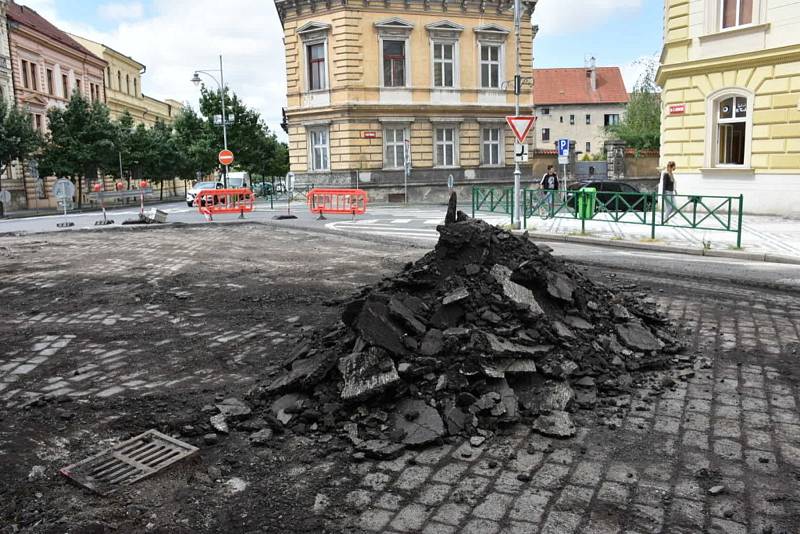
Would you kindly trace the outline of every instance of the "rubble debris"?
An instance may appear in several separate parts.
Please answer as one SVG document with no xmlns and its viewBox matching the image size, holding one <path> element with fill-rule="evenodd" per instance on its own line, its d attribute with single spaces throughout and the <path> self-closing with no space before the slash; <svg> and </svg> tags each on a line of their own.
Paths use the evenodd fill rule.
<svg viewBox="0 0 800 534">
<path fill-rule="evenodd" d="M 341 322 L 322 331 L 303 331 L 281 372 L 256 388 L 247 401 L 258 405 L 274 430 L 341 435 L 355 447 L 354 460 L 397 458 L 405 448 L 425 446 L 451 436 L 486 438 L 499 427 L 520 420 L 545 436 L 563 438 L 574 436 L 577 430 L 570 414 L 580 409 L 596 410 L 599 418 L 616 421 L 614 413 L 630 408 L 630 398 L 641 382 L 632 375 L 662 365 L 692 369 L 693 357 L 673 356 L 682 350 L 679 331 L 657 310 L 655 301 L 641 291 L 602 285 L 526 238 L 468 217 L 458 210 L 452 198 L 446 224 L 437 227 L 440 237 L 435 249 L 396 275 L 362 290 L 341 305 Z M 610 397 L 628 398 L 627 403 L 605 401 Z"/>
<path fill-rule="evenodd" d="M 210 423 L 213 429 L 220 433 L 227 434 L 229 433 L 229 425 L 228 425 L 224 414 L 218 414 L 210 418 Z"/>
<path fill-rule="evenodd" d="M 224 400 L 216 406 L 225 419 L 240 420 L 247 418 L 251 413 L 251 408 L 237 398 L 229 398 Z"/>
<path fill-rule="evenodd" d="M 269 428 L 266 428 L 252 434 L 249 439 L 250 443 L 254 446 L 259 447 L 268 445 L 272 439 L 273 435 L 273 431 Z"/>
</svg>

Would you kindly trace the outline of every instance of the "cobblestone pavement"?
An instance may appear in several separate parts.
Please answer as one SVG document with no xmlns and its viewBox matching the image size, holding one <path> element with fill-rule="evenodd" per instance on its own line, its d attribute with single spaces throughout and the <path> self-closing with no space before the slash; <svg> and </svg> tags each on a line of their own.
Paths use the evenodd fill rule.
<svg viewBox="0 0 800 534">
<path fill-rule="evenodd" d="M 578 414 L 579 435 L 570 441 L 549 440 L 518 426 L 476 448 L 457 440 L 387 462 L 370 461 L 349 465 L 350 476 L 310 492 L 298 514 L 310 514 L 316 491 L 330 493 L 336 512 L 327 531 L 367 532 L 490 533 L 796 533 L 800 522 L 800 419 L 797 412 L 800 347 L 800 299 L 795 295 L 687 280 L 671 280 L 619 271 L 615 279 L 652 289 L 662 307 L 688 328 L 691 348 L 712 360 L 712 365 L 658 393 L 609 401 L 631 409 L 612 429 L 585 411 Z M 8 480 L 28 488 L 27 474 L 35 462 L 54 469 L 80 457 L 97 440 L 149 421 L 121 419 L 114 433 L 104 428 L 118 414 L 103 412 L 97 401 L 135 406 L 150 395 L 202 393 L 192 400 L 199 404 L 234 385 L 238 395 L 293 342 L 295 331 L 334 320 L 334 311 L 321 307 L 321 299 L 343 294 L 420 255 L 422 251 L 287 230 L 240 226 L 74 233 L 0 240 L 0 400 L 0 459 L 11 449 L 16 455 Z M 18 409 L 43 394 L 77 399 L 77 418 L 55 433 L 48 422 L 33 430 L 23 427 L 38 414 Z M 69 508 L 97 507 L 96 517 L 111 516 L 112 500 L 91 500 L 50 479 L 40 487 L 56 521 Z M 266 475 L 243 463 L 228 473 L 246 479 L 273 503 L 281 497 L 272 486 L 257 486 L 270 476 L 295 484 L 276 470 L 308 468 L 279 460 Z M 221 489 L 207 497 L 242 516 L 259 512 Z M 135 493 L 122 498 L 118 514 L 148 524 L 150 515 L 126 507 L 145 498 Z M 59 439 L 72 441 L 62 457 L 44 460 L 37 446 L 48 449 Z M 179 483 L 165 480 L 164 486 L 182 492 L 199 491 L 196 478 Z M 261 529 L 270 532 L 301 532 L 301 527 L 284 527 L 292 509 L 274 512 L 284 530 Z M 242 459 L 253 452 L 227 451 L 222 444 L 218 453 Z M 201 513 L 180 500 L 181 513 L 193 517 Z M 16 410 L 27 415 L 15 428 L 10 414 Z M 30 509 L 48 508 L 30 495 Z M 296 479 L 298 487 L 309 484 L 307 476 Z M 30 299 L 32 291 L 46 298 Z"/>
<path fill-rule="evenodd" d="M 510 436 L 499 437 L 482 447 L 452 444 L 388 461 L 356 465 L 361 487 L 347 495 L 348 504 L 361 512 L 352 526 L 374 532 L 567 534 L 572 533 L 654 533 L 709 532 L 722 534 L 800 532 L 800 419 L 797 411 L 800 326 L 800 300 L 793 298 L 736 288 L 710 287 L 697 282 L 661 286 L 674 296 L 662 296 L 658 303 L 691 329 L 691 345 L 714 360 L 713 367 L 677 383 L 662 395 L 630 400 L 631 408 L 618 430 L 607 429 L 586 416 L 577 438 L 562 442 L 546 439 L 518 426 Z"/>
</svg>

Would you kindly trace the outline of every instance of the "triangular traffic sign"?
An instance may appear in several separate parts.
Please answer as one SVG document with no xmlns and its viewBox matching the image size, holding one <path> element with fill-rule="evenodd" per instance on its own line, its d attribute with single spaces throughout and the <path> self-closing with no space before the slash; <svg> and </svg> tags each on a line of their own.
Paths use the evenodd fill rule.
<svg viewBox="0 0 800 534">
<path fill-rule="evenodd" d="M 535 121 L 535 117 L 531 116 L 507 116 L 506 120 L 519 142 L 523 144 Z"/>
</svg>

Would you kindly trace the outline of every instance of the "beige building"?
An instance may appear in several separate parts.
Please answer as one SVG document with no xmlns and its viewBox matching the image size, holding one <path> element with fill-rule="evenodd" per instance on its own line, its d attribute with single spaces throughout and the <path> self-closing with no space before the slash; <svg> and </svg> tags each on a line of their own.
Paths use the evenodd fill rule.
<svg viewBox="0 0 800 534">
<path fill-rule="evenodd" d="M 503 118 L 514 113 L 515 40 L 512 3 L 465 2 L 450 4 L 416 0 L 354 3 L 276 0 L 276 6 L 284 27 L 288 105 L 286 113 L 291 169 L 298 183 L 358 185 L 367 188 L 374 199 L 401 193 L 404 181 L 421 188 L 446 185 L 450 174 L 459 186 L 513 180 L 513 137 Z M 532 67 L 532 12 L 536 2 L 525 2 L 520 40 L 522 76 L 530 82 Z M 530 83 L 522 85 L 521 113 L 532 114 Z"/>
<path fill-rule="evenodd" d="M 629 99 L 620 70 L 616 67 L 596 67 L 593 62 L 585 68 L 554 68 L 534 70 L 534 95 L 536 120 L 536 147 L 551 150 L 558 139 L 569 139 L 575 143 L 575 150 L 579 160 L 585 154 L 602 154 L 607 136 L 606 127 L 619 123 L 623 116 Z"/>
<path fill-rule="evenodd" d="M 743 196 L 745 211 L 800 216 L 800 61 L 800 3 L 795 1 L 771 2 L 764 0 L 666 0 L 664 44 L 657 81 L 662 88 L 663 109 L 661 145 L 662 165 L 673 159 L 677 164 L 676 180 L 678 191 L 697 194 Z"/>
<path fill-rule="evenodd" d="M 123 54 L 105 45 L 73 34 L 72 37 L 97 56 L 103 58 L 108 64 L 105 71 L 106 104 L 108 105 L 112 118 L 119 119 L 126 111 L 131 114 L 135 122 L 151 126 L 158 120 L 171 123 L 182 106 L 179 102 L 172 100 L 160 101 L 142 93 L 142 76 L 146 71 L 146 66 L 130 57 Z"/>
</svg>

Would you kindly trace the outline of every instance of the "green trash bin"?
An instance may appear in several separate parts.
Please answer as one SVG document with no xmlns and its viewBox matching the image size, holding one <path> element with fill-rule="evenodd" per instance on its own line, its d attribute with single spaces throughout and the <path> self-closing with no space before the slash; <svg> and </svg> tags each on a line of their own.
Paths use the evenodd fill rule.
<svg viewBox="0 0 800 534">
<path fill-rule="evenodd" d="M 584 187 L 579 190 L 578 199 L 578 217 L 584 220 L 592 219 L 595 213 L 596 197 L 597 192 L 596 188 Z"/>
</svg>

